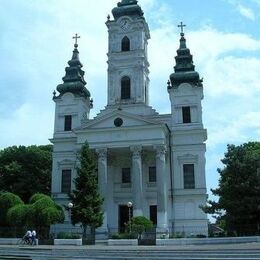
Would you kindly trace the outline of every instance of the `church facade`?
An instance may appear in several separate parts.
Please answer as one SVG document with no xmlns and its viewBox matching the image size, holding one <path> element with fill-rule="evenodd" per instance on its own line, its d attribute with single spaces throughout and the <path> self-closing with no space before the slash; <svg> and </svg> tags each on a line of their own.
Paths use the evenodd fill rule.
<svg viewBox="0 0 260 260">
<path fill-rule="evenodd" d="M 165 89 L 169 94 L 171 109 L 171 114 L 160 114 L 149 105 L 149 64 L 147 56 L 148 42 L 150 37 L 149 28 L 141 8 L 135 0 L 122 0 L 112 11 L 113 19 L 108 18 L 106 24 L 109 36 L 108 57 L 107 106 L 91 120 L 89 114 L 93 104 L 90 93 L 85 86 L 84 73 L 79 57 L 77 41 L 74 46 L 73 54 L 63 78 L 63 83 L 57 86 L 58 94 L 54 93 L 53 100 L 55 104 L 55 117 L 54 132 L 52 140 L 53 146 L 52 195 L 56 202 L 62 205 L 69 203 L 67 195 L 73 187 L 73 180 L 76 176 L 77 154 L 83 144 L 87 141 L 90 147 L 97 154 L 98 166 L 98 179 L 100 192 L 104 199 L 103 207 L 104 215 L 103 226 L 99 229 L 106 231 L 111 230 L 124 231 L 124 224 L 129 220 L 129 213 L 135 216 L 144 216 L 152 220 L 159 232 L 181 232 L 207 235 L 207 216 L 199 207 L 206 204 L 205 157 L 207 133 L 203 126 L 201 102 L 203 98 L 203 88 L 202 81 L 195 69 L 190 51 L 187 47 L 183 32 L 181 32 L 180 45 L 175 58 L 176 64 Z M 69 216 L 66 217 L 67 225 L 69 225 Z"/>
</svg>

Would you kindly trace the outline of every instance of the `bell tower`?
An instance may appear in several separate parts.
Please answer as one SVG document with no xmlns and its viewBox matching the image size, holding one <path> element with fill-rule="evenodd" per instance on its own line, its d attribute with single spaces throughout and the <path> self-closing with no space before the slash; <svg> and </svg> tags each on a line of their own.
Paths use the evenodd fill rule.
<svg viewBox="0 0 260 260">
<path fill-rule="evenodd" d="M 89 119 L 90 108 L 91 109 L 93 105 L 93 101 L 90 97 L 90 91 L 84 86 L 87 84 L 84 78 L 85 73 L 82 69 L 83 66 L 79 59 L 79 54 L 77 40 L 81 37 L 77 35 L 72 38 L 76 40 L 75 41 L 74 48 L 71 60 L 68 63 L 69 66 L 65 69 L 66 73 L 63 78 L 63 83 L 58 85 L 57 88 L 59 95 L 56 96 L 56 91 L 53 92 L 53 100 L 56 104 L 55 113 L 54 136 L 55 138 L 61 134 L 71 134 L 73 129 L 81 127 L 83 121 Z"/>
<path fill-rule="evenodd" d="M 111 20 L 109 15 L 106 24 L 108 28 L 109 39 L 108 50 L 108 95 L 107 106 L 122 106 L 127 105 L 129 106 L 138 104 L 149 105 L 149 65 L 147 57 L 147 51 L 148 39 L 150 39 L 149 29 L 144 17 L 141 7 L 138 5 L 136 0 L 123 0 L 111 11 L 115 20 Z"/>
</svg>

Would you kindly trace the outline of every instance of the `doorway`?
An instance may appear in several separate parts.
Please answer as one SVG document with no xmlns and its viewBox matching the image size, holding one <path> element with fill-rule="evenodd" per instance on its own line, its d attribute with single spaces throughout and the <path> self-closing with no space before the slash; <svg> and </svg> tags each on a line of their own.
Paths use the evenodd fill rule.
<svg viewBox="0 0 260 260">
<path fill-rule="evenodd" d="M 118 216 L 119 224 L 118 222 L 119 231 L 120 233 L 124 233 L 126 230 L 126 224 L 129 220 L 129 209 L 130 211 L 130 216 L 132 219 L 133 215 L 133 209 L 131 206 L 130 208 L 126 205 L 119 205 L 118 212 L 119 215 Z"/>
</svg>

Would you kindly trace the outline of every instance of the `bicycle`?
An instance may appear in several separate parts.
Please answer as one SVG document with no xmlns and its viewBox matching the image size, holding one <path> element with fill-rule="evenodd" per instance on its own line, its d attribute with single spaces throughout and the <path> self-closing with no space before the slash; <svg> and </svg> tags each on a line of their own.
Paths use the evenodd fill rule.
<svg viewBox="0 0 260 260">
<path fill-rule="evenodd" d="M 24 237 L 19 239 L 18 238 L 17 245 L 33 245 L 33 242 L 31 238 Z"/>
</svg>

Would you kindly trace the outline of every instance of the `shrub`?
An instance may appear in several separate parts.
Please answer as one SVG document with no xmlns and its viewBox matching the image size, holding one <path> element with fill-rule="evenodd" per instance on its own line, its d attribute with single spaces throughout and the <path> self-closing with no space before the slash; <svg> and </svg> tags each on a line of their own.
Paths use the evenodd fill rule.
<svg viewBox="0 0 260 260">
<path fill-rule="evenodd" d="M 79 239 L 81 238 L 80 234 L 73 233 L 69 233 L 62 232 L 58 233 L 57 238 L 58 239 Z"/>
<path fill-rule="evenodd" d="M 16 205 L 9 209 L 7 213 L 8 224 L 11 226 L 18 227 L 24 227 L 30 225 L 31 207 L 30 205 L 18 204 L 20 205 Z"/>
<path fill-rule="evenodd" d="M 177 238 L 184 238 L 185 236 L 183 232 L 177 232 L 175 233 L 170 235 L 171 240 L 172 239 Z"/>
<path fill-rule="evenodd" d="M 196 237 L 199 238 L 206 238 L 206 235 L 201 234 L 197 234 Z"/>
<path fill-rule="evenodd" d="M 4 193 L 0 193 L 0 203 L 1 207 L 0 214 L 0 226 L 5 226 L 8 224 L 7 217 L 7 213 L 9 209 L 16 205 L 22 205 L 24 204 L 20 197 L 12 193 L 8 192 L 2 192 Z"/>
<path fill-rule="evenodd" d="M 121 233 L 117 234 L 119 233 L 115 233 L 111 235 L 111 239 L 135 239 L 137 238 L 137 234 L 135 233 Z"/>
<path fill-rule="evenodd" d="M 136 216 L 138 217 L 133 217 L 127 224 L 127 229 L 128 233 L 134 233 L 139 234 L 139 235 L 143 232 L 148 229 L 151 229 L 153 227 L 153 223 L 150 220 L 143 216 Z M 131 229 L 131 232 L 130 231 Z"/>
<path fill-rule="evenodd" d="M 39 200 L 43 198 L 48 198 L 46 199 L 50 198 L 50 197 L 44 194 L 40 193 L 36 193 L 32 196 L 31 197 L 29 200 L 29 203 L 32 204 Z"/>
</svg>

